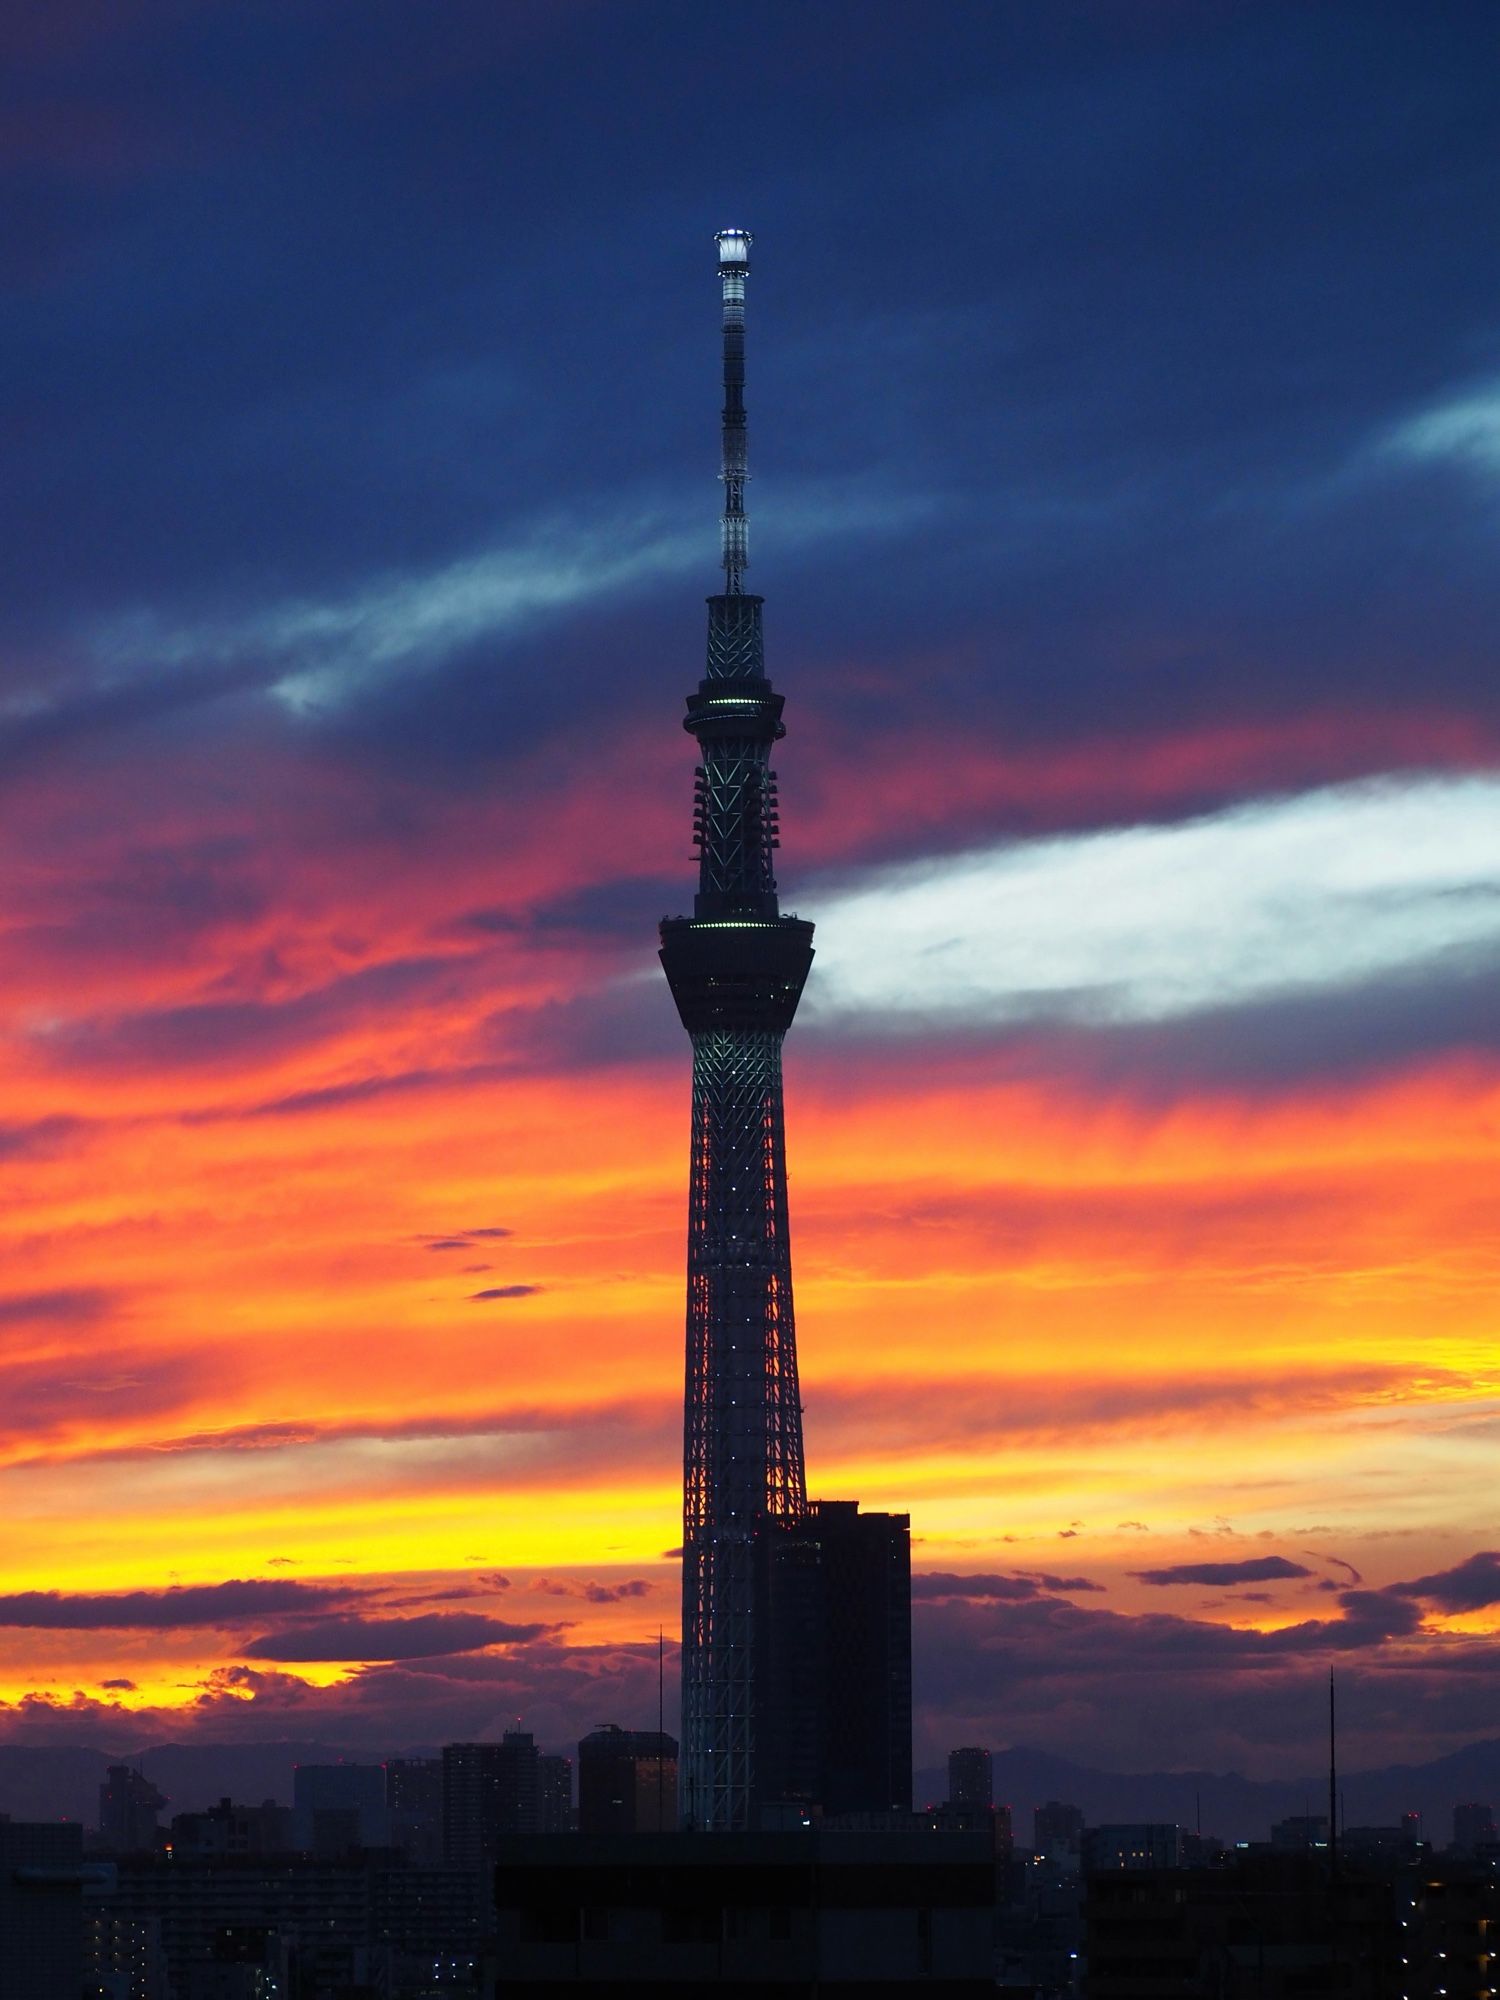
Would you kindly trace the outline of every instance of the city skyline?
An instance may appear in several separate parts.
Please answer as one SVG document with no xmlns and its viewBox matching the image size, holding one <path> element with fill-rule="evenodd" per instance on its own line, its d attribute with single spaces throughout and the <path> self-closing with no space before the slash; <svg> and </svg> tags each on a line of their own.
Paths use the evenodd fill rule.
<svg viewBox="0 0 1500 2000">
<path fill-rule="evenodd" d="M 703 248 L 727 218 L 757 231 L 757 548 L 778 684 L 796 690 L 781 906 L 817 922 L 819 955 L 789 1070 L 802 1381 L 822 1489 L 913 1515 L 917 1761 L 1020 1742 L 1114 1768 L 1317 1763 L 1321 1684 L 1336 1663 L 1349 1766 L 1432 1756 L 1490 1734 L 1500 1601 L 1488 1448 L 1493 1436 L 1500 718 L 1492 683 L 1500 318 L 1480 220 L 1492 195 L 1480 7 L 1296 7 L 957 9 L 941 34 L 896 8 L 764 9 L 744 30 L 744 151 L 726 161 L 709 114 L 720 49 L 694 9 L 495 10 L 461 3 L 419 33 L 409 9 L 186 22 L 164 4 L 0 29 L 17 84 L 5 517 L 15 573 L 1 651 L 0 1367 L 8 1536 L 0 1580 L 0 1742 L 295 1738 L 400 1746 L 526 1728 L 548 1745 L 656 1718 L 657 1626 L 676 1624 L 681 1367 L 682 1054 L 649 933 L 681 900 L 692 755 L 669 716 L 700 670 L 717 368 Z"/>
</svg>

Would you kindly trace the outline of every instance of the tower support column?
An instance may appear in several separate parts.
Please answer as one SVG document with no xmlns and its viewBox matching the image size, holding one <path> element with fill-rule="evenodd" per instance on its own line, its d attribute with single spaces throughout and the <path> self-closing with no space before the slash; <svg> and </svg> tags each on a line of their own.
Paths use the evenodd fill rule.
<svg viewBox="0 0 1500 2000">
<path fill-rule="evenodd" d="M 683 1791 L 685 1816 L 706 1831 L 753 1826 L 757 1795 L 757 1571 L 765 1522 L 800 1518 L 806 1499 L 790 1266 L 779 1032 L 768 1028 L 716 1027 L 694 1032 L 692 1141 L 689 1214 L 684 1483 Z"/>
</svg>

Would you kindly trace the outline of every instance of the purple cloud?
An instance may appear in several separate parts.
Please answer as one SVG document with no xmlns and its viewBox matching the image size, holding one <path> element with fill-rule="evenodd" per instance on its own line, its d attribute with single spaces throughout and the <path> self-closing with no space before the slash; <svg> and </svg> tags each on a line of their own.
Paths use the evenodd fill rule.
<svg viewBox="0 0 1500 2000">
<path fill-rule="evenodd" d="M 933 1572 L 912 1575 L 912 1594 L 914 1601 L 1023 1602 L 1058 1593 L 1077 1591 L 1097 1592 L 1103 1587 L 1085 1577 L 1066 1577 L 1044 1572 L 963 1574 Z"/>
<path fill-rule="evenodd" d="M 1448 1613 L 1482 1609 L 1500 1602 L 1500 1551 L 1481 1551 L 1448 1570 L 1389 1587 L 1390 1595 L 1426 1599 Z"/>
<path fill-rule="evenodd" d="M 60 1630 L 163 1629 L 230 1624 L 245 1618 L 323 1609 L 357 1600 L 363 1593 L 348 1586 L 308 1584 L 296 1581 L 246 1579 L 212 1585 L 176 1586 L 161 1591 L 139 1590 L 115 1594 L 65 1594 L 54 1591 L 30 1591 L 0 1596 L 0 1626 Z"/>
<path fill-rule="evenodd" d="M 477 1651 L 494 1646 L 526 1643 L 558 1628 L 540 1624 L 511 1624 L 479 1614 L 437 1613 L 411 1618 L 369 1619 L 358 1617 L 335 1618 L 264 1634 L 241 1649 L 246 1658 L 288 1663 L 355 1660 L 372 1661 L 414 1660 Z"/>
<path fill-rule="evenodd" d="M 1130 1573 L 1137 1579 L 1153 1586 L 1166 1586 L 1186 1584 L 1216 1586 L 1310 1577 L 1313 1572 L 1282 1557 L 1265 1557 L 1239 1561 L 1184 1564 Z"/>
<path fill-rule="evenodd" d="M 15 1294 L 0 1298 L 0 1325 L 42 1323 L 64 1323 L 93 1322 L 106 1315 L 112 1308 L 114 1295 L 99 1287 L 66 1287 Z"/>
</svg>

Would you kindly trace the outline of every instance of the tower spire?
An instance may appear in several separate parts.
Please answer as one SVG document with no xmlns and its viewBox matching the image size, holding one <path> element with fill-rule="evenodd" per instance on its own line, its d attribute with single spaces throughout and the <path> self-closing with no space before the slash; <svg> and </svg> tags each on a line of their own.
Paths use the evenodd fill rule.
<svg viewBox="0 0 1500 2000">
<path fill-rule="evenodd" d="M 737 596 L 743 592 L 743 570 L 748 566 L 748 523 L 744 505 L 744 488 L 747 477 L 747 429 L 743 395 L 745 370 L 745 286 L 752 236 L 743 229 L 729 229 L 716 232 L 722 295 L 723 403 L 720 477 L 725 490 L 721 526 L 721 563 L 726 575 L 726 594 Z"/>
</svg>

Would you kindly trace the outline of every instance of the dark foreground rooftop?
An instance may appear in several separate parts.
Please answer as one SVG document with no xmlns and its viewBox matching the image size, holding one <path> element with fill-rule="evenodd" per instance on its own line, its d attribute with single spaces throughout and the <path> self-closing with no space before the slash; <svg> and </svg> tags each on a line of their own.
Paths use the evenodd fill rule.
<svg viewBox="0 0 1500 2000">
<path fill-rule="evenodd" d="M 831 1993 L 844 1996 L 946 1993 L 966 1997 L 992 1993 L 993 1845 L 984 1834 L 805 1832 L 699 1835 L 685 1834 L 517 1839 L 504 1842 L 496 1869 L 501 1994 L 523 1996 L 565 1985 L 582 1994 L 608 1989 L 711 1988 L 745 1996 Z"/>
</svg>

